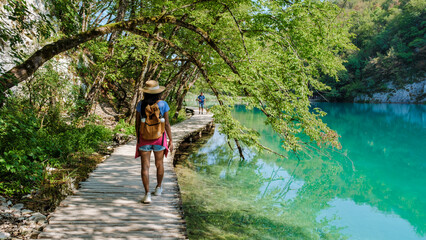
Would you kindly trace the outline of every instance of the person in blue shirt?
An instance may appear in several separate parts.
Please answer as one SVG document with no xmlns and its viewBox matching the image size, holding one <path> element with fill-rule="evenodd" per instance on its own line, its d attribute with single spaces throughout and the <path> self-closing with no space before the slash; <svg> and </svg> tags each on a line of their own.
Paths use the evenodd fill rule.
<svg viewBox="0 0 426 240">
<path fill-rule="evenodd" d="M 198 97 L 197 96 L 197 100 L 199 103 L 199 115 L 201 111 L 201 114 L 203 114 L 204 108 L 204 103 L 206 98 L 205 97 L 203 94 L 203 93 L 202 91 Z"/>
</svg>

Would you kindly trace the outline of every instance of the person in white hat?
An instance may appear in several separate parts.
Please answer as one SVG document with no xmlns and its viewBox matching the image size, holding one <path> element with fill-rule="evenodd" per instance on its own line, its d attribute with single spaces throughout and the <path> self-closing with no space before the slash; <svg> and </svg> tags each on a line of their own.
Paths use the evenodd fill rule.
<svg viewBox="0 0 426 240">
<path fill-rule="evenodd" d="M 167 102 L 160 100 L 161 94 L 165 89 L 165 86 L 160 86 L 158 82 L 154 80 L 150 80 L 145 83 L 143 90 L 143 100 L 139 102 L 136 108 L 136 127 L 137 141 L 136 158 L 140 156 L 142 168 L 141 173 L 142 181 L 145 191 L 145 195 L 142 200 L 143 203 L 151 203 L 151 194 L 149 190 L 149 172 L 151 151 L 154 151 L 155 165 L 157 169 L 157 185 L 153 194 L 159 196 L 163 192 L 162 183 L 164 172 L 163 160 L 165 155 L 167 158 L 168 151 L 173 151 L 173 146 L 171 130 L 168 113 L 170 108 Z M 156 102 L 165 122 L 165 131 L 160 138 L 153 140 L 145 140 L 143 135 L 140 131 L 141 121 L 144 121 L 146 107 L 154 105 Z M 166 132 L 169 140 L 167 144 Z"/>
</svg>

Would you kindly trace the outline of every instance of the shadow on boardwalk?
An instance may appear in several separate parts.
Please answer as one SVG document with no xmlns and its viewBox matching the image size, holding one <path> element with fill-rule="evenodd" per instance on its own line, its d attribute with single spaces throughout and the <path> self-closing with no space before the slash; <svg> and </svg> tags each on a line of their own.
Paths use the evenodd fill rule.
<svg viewBox="0 0 426 240">
<path fill-rule="evenodd" d="M 136 140 L 125 145 L 118 147 L 108 159 L 99 165 L 86 181 L 81 183 L 81 187 L 74 195 L 67 197 L 50 217 L 49 224 L 39 236 L 39 239 L 186 239 L 186 225 L 182 215 L 180 194 L 176 175 L 173 168 L 173 159 L 174 153 L 170 154 L 164 161 L 165 173 L 163 183 L 164 193 L 160 196 L 152 196 L 152 204 L 144 204 L 140 203 L 144 192 L 140 176 L 140 159 L 134 159 Z M 185 121 L 172 126 L 173 141 L 177 150 L 184 139 L 195 132 L 199 132 L 212 122 L 212 115 L 196 115 Z M 153 159 L 151 159 L 150 176 L 150 189 L 154 189 L 156 182 L 156 171 Z"/>
</svg>

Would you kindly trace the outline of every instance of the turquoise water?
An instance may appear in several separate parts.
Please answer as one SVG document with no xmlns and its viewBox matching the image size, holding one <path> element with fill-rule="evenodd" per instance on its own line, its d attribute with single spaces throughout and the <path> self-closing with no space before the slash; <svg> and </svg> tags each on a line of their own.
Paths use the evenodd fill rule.
<svg viewBox="0 0 426 240">
<path fill-rule="evenodd" d="M 290 154 L 287 160 L 270 154 L 256 152 L 246 148 L 244 151 L 247 158 L 244 162 L 240 160 L 236 151 L 229 148 L 225 137 L 216 131 L 209 141 L 195 154 L 190 155 L 188 159 L 200 175 L 213 180 L 222 190 L 227 192 L 227 198 L 241 202 L 235 206 L 235 210 L 247 211 L 248 204 L 257 209 L 262 215 L 261 229 L 265 229 L 265 237 L 287 239 L 372 239 L 377 240 L 426 239 L 426 106 L 420 105 L 394 104 L 314 103 L 329 114 L 323 120 L 341 136 L 342 150 L 322 153 L 309 152 L 295 156 Z M 239 105 L 234 112 L 234 116 L 246 125 L 255 128 L 261 133 L 262 141 L 275 150 L 280 151 L 280 142 L 271 129 L 263 124 L 264 119 L 260 111 L 247 111 Z M 275 223 L 274 228 L 265 226 L 269 222 L 276 223 L 281 221 L 286 224 L 286 231 L 281 231 Z"/>
</svg>

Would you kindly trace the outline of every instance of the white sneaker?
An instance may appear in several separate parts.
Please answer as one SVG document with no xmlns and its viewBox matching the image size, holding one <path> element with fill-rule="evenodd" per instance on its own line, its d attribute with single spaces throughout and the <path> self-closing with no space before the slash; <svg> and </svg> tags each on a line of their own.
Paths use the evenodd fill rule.
<svg viewBox="0 0 426 240">
<path fill-rule="evenodd" d="M 162 187 L 156 187 L 155 191 L 152 193 L 156 196 L 160 196 L 161 195 L 163 190 Z"/>
<path fill-rule="evenodd" d="M 142 202 L 147 204 L 150 203 L 151 203 L 151 193 L 147 192 L 149 193 L 146 193 L 142 201 Z"/>
</svg>

